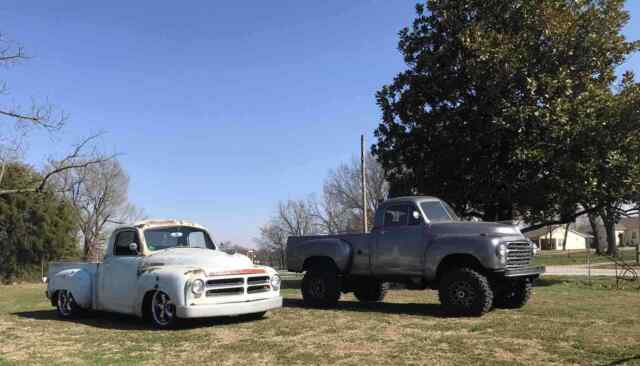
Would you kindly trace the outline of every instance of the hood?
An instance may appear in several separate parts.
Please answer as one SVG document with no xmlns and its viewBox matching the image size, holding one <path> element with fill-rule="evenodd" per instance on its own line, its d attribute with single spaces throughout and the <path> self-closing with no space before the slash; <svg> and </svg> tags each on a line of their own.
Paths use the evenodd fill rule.
<svg viewBox="0 0 640 366">
<path fill-rule="evenodd" d="M 176 265 L 201 268 L 208 273 L 251 268 L 255 266 L 248 257 L 240 254 L 230 254 L 217 250 L 194 248 L 169 248 L 171 249 L 162 250 L 145 257 L 142 264 L 145 267 Z"/>
<path fill-rule="evenodd" d="M 519 229 L 512 225 L 502 224 L 490 222 L 440 222 L 436 223 L 431 223 L 430 227 L 435 235 L 472 235 L 495 236 L 507 236 L 522 235 Z"/>
</svg>

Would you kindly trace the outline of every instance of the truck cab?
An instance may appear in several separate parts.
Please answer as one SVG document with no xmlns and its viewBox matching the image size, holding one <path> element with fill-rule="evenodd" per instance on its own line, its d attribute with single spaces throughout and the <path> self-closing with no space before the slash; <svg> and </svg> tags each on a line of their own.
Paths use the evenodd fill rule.
<svg viewBox="0 0 640 366">
<path fill-rule="evenodd" d="M 173 326 L 179 318 L 207 317 L 233 315 L 251 315 L 259 317 L 269 310 L 281 307 L 280 279 L 276 271 L 268 267 L 254 265 L 248 257 L 238 254 L 230 255 L 218 249 L 204 227 L 184 221 L 172 220 L 149 220 L 115 229 L 107 242 L 104 260 L 100 263 L 71 263 L 57 262 L 51 263 L 49 269 L 47 295 L 62 317 L 70 317 L 83 310 L 101 310 L 135 315 L 149 319 L 154 326 L 161 328 Z"/>
</svg>

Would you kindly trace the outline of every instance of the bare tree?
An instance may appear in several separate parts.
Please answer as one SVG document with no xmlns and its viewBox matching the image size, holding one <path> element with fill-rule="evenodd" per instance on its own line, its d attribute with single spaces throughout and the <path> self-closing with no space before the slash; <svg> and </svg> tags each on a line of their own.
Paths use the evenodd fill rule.
<svg viewBox="0 0 640 366">
<path fill-rule="evenodd" d="M 57 161 L 49 161 L 50 168 L 44 173 L 42 178 L 34 181 L 22 188 L 12 189 L 1 189 L 2 180 L 6 166 L 10 159 L 4 160 L 0 157 L 0 195 L 5 195 L 9 194 L 33 192 L 42 192 L 53 177 L 69 170 L 86 168 L 92 165 L 101 164 L 113 159 L 115 155 L 104 156 L 98 154 L 94 151 L 90 153 L 85 153 L 84 151 L 88 144 L 97 138 L 100 135 L 94 135 L 87 138 L 73 148 L 72 152 L 63 158 Z"/>
<path fill-rule="evenodd" d="M 94 164 L 98 164 L 112 158 L 112 156 L 99 156 L 95 154 L 87 153 L 91 145 L 99 135 L 91 135 L 72 148 L 71 152 L 61 159 L 57 159 L 55 167 L 44 173 L 42 179 L 30 183 L 24 187 L 13 189 L 2 189 L 2 182 L 7 164 L 20 160 L 25 148 L 25 141 L 32 129 L 37 128 L 51 133 L 58 132 L 65 124 L 67 117 L 63 111 L 56 112 L 55 108 L 49 103 L 37 103 L 32 100 L 30 107 L 25 109 L 17 105 L 5 103 L 0 99 L 0 195 L 33 192 L 40 192 L 45 188 L 52 177 L 66 170 L 85 167 Z M 22 47 L 13 42 L 8 40 L 0 33 L 0 67 L 9 67 L 24 60 L 28 59 Z M 8 95 L 8 87 L 6 82 L 0 80 L 0 96 Z"/>
<path fill-rule="evenodd" d="M 138 217 L 142 215 L 140 210 L 128 202 L 128 187 L 129 179 L 117 159 L 109 159 L 88 165 L 80 163 L 75 167 L 58 172 L 53 179 L 55 185 L 60 193 L 66 196 L 76 209 L 78 226 L 83 242 L 84 254 L 87 260 L 100 260 L 101 248 L 100 244 L 103 240 L 106 229 L 112 224 L 119 224 Z M 56 171 L 55 164 L 53 170 Z"/>
<path fill-rule="evenodd" d="M 357 232 L 362 230 L 362 217 L 363 207 L 361 195 L 362 187 L 359 159 L 353 158 L 351 162 L 340 164 L 335 170 L 331 170 L 324 183 L 323 196 L 324 208 L 330 208 L 332 213 L 341 215 L 340 223 L 347 223 L 346 227 L 340 227 L 340 230 Z M 366 155 L 366 169 L 365 176 L 367 184 L 367 209 L 369 222 L 373 222 L 373 216 L 380 203 L 388 197 L 389 187 L 386 181 L 383 168 L 371 154 Z"/>
<path fill-rule="evenodd" d="M 4 117 L 9 119 L 13 122 L 17 123 L 23 127 L 36 126 L 51 130 L 55 130 L 61 128 L 64 124 L 66 117 L 62 111 L 57 113 L 50 103 L 39 104 L 32 100 L 31 106 L 26 110 L 16 105 L 12 105 L 0 104 L 0 117 Z M 24 60 L 29 59 L 22 47 L 6 38 L 1 32 L 0 34 L 0 67 L 9 67 Z M 6 82 L 0 80 L 0 95 L 8 95 L 8 87 Z"/>
<path fill-rule="evenodd" d="M 275 216 L 265 225 L 260 228 L 260 237 L 255 240 L 260 246 L 278 254 L 280 258 L 280 263 L 283 268 L 286 264 L 286 244 L 289 236 L 300 236 L 313 234 L 319 232 L 319 228 L 316 222 L 313 210 L 313 201 L 309 199 L 307 200 L 289 200 L 285 202 L 279 202 L 277 208 Z"/>
<path fill-rule="evenodd" d="M 277 221 L 268 223 L 260 227 L 260 237 L 255 239 L 260 248 L 269 253 L 275 253 L 278 257 L 280 262 L 278 267 L 285 268 L 286 258 L 286 245 L 288 236 L 284 229 L 280 226 Z"/>
</svg>

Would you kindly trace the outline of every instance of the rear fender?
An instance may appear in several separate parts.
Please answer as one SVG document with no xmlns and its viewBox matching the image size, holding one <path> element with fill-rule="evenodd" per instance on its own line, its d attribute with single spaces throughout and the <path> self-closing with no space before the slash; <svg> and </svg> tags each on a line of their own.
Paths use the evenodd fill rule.
<svg viewBox="0 0 640 366">
<path fill-rule="evenodd" d="M 91 275 L 86 269 L 67 269 L 57 273 L 48 279 L 48 288 L 49 294 L 53 295 L 60 290 L 67 290 L 71 293 L 75 301 L 81 308 L 90 309 L 92 304 L 93 284 Z"/>
<path fill-rule="evenodd" d="M 336 239 L 316 239 L 304 243 L 304 246 L 299 247 L 300 255 L 304 256 L 304 260 L 300 261 L 303 266 L 307 259 L 317 257 L 325 257 L 331 259 L 335 264 L 339 272 L 343 273 L 347 273 L 350 267 L 352 256 L 352 249 L 350 244 L 342 240 Z M 298 271 L 304 270 L 304 268 L 299 268 Z"/>
</svg>

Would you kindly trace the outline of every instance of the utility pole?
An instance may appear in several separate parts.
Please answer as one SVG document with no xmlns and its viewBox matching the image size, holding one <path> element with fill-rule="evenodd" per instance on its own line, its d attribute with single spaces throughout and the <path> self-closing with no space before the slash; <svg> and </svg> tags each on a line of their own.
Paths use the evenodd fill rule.
<svg viewBox="0 0 640 366">
<path fill-rule="evenodd" d="M 361 134 L 361 176 L 362 196 L 363 218 L 363 232 L 366 233 L 368 232 L 367 203 L 367 199 L 366 176 L 366 166 L 365 143 L 365 136 Z"/>
</svg>

